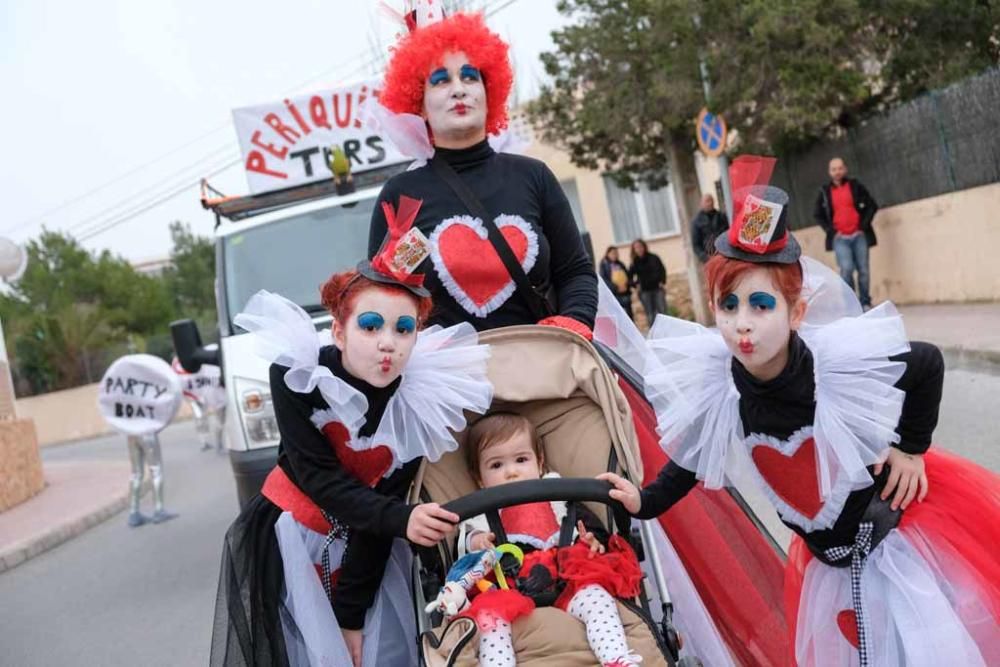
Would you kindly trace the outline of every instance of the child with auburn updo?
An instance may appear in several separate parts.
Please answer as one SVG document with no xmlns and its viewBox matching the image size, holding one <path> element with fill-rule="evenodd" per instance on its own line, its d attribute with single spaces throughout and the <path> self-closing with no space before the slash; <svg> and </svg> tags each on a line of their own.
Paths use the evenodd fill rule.
<svg viewBox="0 0 1000 667">
<path fill-rule="evenodd" d="M 488 351 L 469 324 L 420 332 L 432 306 L 420 276 L 401 268 L 396 247 L 407 230 L 403 224 L 393 228 L 381 254 L 353 270 L 335 274 L 321 288 L 322 302 L 333 317 L 330 345 L 322 345 L 312 318 L 296 304 L 263 290 L 254 296 L 235 322 L 256 337 L 257 352 L 270 362 L 270 402 L 280 437 L 277 465 L 227 533 L 219 588 L 211 664 L 317 664 L 350 665 L 417 664 L 416 630 L 409 585 L 410 543 L 430 547 L 451 532 L 458 517 L 433 503 L 409 505 L 403 499 L 424 457 L 433 462 L 457 446 L 450 430 L 463 428 L 462 411 L 485 412 L 493 395 L 485 374 Z"/>
<path fill-rule="evenodd" d="M 500 509 L 500 517 L 508 542 L 516 544 L 526 554 L 518 578 L 538 577 L 539 568 L 553 584 L 560 581 L 566 585 L 554 604 L 585 624 L 589 646 L 602 665 L 616 667 L 636 666 L 642 659 L 630 651 L 614 597 L 629 598 L 637 596 L 642 576 L 638 561 L 630 546 L 618 535 L 608 536 L 600 520 L 581 503 L 575 503 L 577 539 L 571 546 L 559 548 L 560 525 L 567 513 L 565 502 L 539 502 Z M 513 413 L 497 412 L 482 418 L 470 428 L 466 450 L 469 471 L 480 488 L 488 488 L 512 482 L 539 479 L 546 475 L 541 443 L 533 424 L 526 417 Z M 509 598 L 522 595 L 513 591 L 491 591 L 473 598 L 471 607 L 462 614 L 475 619 L 480 630 L 479 652 L 481 665 L 515 665 L 510 623 L 518 616 L 531 611 L 533 604 L 526 599 L 522 605 Z M 496 537 L 489 529 L 485 517 L 480 516 L 467 523 L 460 535 L 467 550 L 476 551 L 493 548 Z"/>
<path fill-rule="evenodd" d="M 786 221 L 787 194 L 768 185 L 774 159 L 742 157 L 734 161 L 730 175 L 738 212 L 729 233 L 716 238 L 717 251 L 704 268 L 717 329 L 659 317 L 651 332 L 644 380 L 647 397 L 657 413 L 660 441 L 671 461 L 643 491 L 614 474 L 601 475 L 617 487 L 610 494 L 638 518 L 651 519 L 668 510 L 701 480 L 710 489 L 718 489 L 742 469 L 750 472 L 785 524 L 794 531 L 785 578 L 786 617 L 795 658 L 798 665 L 984 665 L 1000 652 L 1000 482 L 995 474 L 943 451 L 929 451 L 941 399 L 944 369 L 941 352 L 931 344 L 907 341 L 900 316 L 888 301 L 864 314 L 852 290 L 834 272 L 802 255 Z"/>
</svg>

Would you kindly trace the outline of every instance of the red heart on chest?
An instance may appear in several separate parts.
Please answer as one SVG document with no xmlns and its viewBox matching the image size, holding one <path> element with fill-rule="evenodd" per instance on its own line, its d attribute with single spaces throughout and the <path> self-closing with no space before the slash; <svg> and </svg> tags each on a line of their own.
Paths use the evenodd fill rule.
<svg viewBox="0 0 1000 667">
<path fill-rule="evenodd" d="M 381 445 L 360 451 L 354 450 L 347 444 L 350 440 L 350 436 L 345 426 L 338 422 L 330 422 L 323 426 L 321 430 L 331 444 L 341 465 L 366 486 L 373 487 L 378 483 L 389 469 L 393 461 L 392 453 L 387 446 Z"/>
<path fill-rule="evenodd" d="M 445 220 L 432 234 L 433 260 L 444 285 L 454 299 L 471 313 L 484 317 L 504 303 L 514 291 L 514 282 L 488 237 L 481 221 L 466 215 Z M 535 254 L 531 252 L 532 239 L 537 252 L 537 237 L 527 222 L 517 216 L 501 215 L 494 221 L 524 270 L 528 273 L 534 264 Z"/>
<path fill-rule="evenodd" d="M 857 619 L 855 610 L 843 610 L 838 613 L 836 618 L 838 626 L 842 634 L 853 647 L 859 648 L 860 644 L 857 626 Z"/>
<path fill-rule="evenodd" d="M 755 465 L 761 475 L 773 491 L 788 505 L 804 516 L 810 519 L 814 518 L 822 508 L 823 502 L 819 492 L 819 482 L 817 474 L 817 458 L 815 438 L 809 437 L 803 440 L 793 455 L 788 456 L 770 446 L 763 444 L 754 445 L 751 454 Z"/>
</svg>

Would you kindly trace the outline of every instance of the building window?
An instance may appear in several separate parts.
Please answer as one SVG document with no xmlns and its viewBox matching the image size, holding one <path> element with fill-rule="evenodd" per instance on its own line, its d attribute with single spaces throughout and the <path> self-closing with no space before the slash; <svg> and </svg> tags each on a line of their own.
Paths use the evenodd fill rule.
<svg viewBox="0 0 1000 667">
<path fill-rule="evenodd" d="M 579 194 L 575 178 L 571 178 L 566 180 L 560 181 L 560 185 L 569 202 L 573 216 L 580 231 L 586 231 L 583 215 L 582 208 L 580 201 Z"/>
<path fill-rule="evenodd" d="M 618 186 L 610 177 L 604 176 L 605 191 L 611 216 L 614 240 L 616 244 L 628 243 L 635 239 L 677 234 L 679 230 L 676 217 L 676 208 L 672 188 L 668 185 L 656 190 L 651 190 L 643 183 L 635 191 Z"/>
</svg>

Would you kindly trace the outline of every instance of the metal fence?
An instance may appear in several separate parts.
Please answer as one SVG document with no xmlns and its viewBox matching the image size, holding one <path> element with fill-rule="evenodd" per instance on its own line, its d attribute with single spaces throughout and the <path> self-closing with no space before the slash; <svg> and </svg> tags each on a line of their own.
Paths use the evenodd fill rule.
<svg viewBox="0 0 1000 667">
<path fill-rule="evenodd" d="M 823 142 L 802 153 L 780 156 L 772 183 L 786 190 L 791 198 L 790 222 L 794 230 L 815 224 L 812 214 L 819 187 L 828 180 L 827 171 L 829 159 L 840 156 L 846 161 L 850 174 L 863 182 L 881 207 L 889 206 L 1000 181 L 1000 68 L 922 96 L 885 114 L 869 119 L 840 138 Z"/>
</svg>

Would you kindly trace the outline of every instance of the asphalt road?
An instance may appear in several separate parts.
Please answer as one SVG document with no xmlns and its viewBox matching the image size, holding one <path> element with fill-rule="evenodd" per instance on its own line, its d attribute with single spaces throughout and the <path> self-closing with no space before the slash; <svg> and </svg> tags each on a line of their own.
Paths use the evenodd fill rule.
<svg viewBox="0 0 1000 667">
<path fill-rule="evenodd" d="M 199 451 L 191 423 L 172 426 L 162 435 L 168 507 L 182 516 L 163 525 L 128 529 L 122 513 L 79 537 L 0 576 L 0 664 L 21 667 L 64 665 L 203 665 L 207 663 L 222 535 L 237 511 L 235 491 L 227 458 Z M 936 442 L 1000 473 L 1000 375 L 951 368 L 946 376 L 945 394 Z M 116 437 L 44 449 L 45 460 L 126 458 L 124 439 Z"/>
<path fill-rule="evenodd" d="M 129 529 L 123 512 L 78 537 L 0 576 L 0 664 L 13 667 L 73 665 L 99 666 L 121 665 L 168 666 L 207 664 L 222 537 L 237 511 L 236 495 L 227 457 L 201 451 L 191 422 L 170 426 L 161 436 L 165 469 L 165 494 L 167 507 L 181 516 L 167 523 Z M 124 438 L 119 436 L 43 449 L 44 460 L 87 459 L 127 459 Z M 151 494 L 146 494 L 143 510 L 151 513 Z"/>
</svg>

